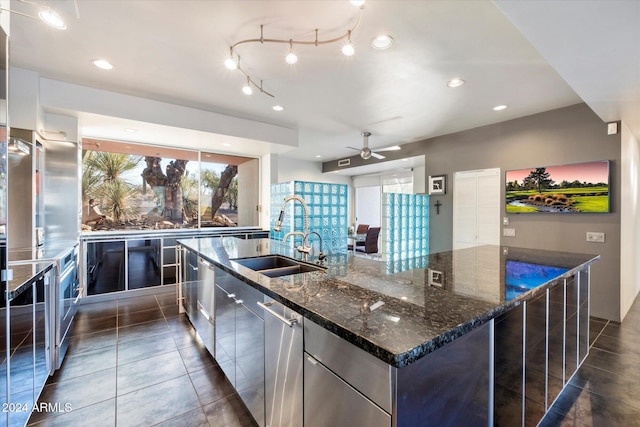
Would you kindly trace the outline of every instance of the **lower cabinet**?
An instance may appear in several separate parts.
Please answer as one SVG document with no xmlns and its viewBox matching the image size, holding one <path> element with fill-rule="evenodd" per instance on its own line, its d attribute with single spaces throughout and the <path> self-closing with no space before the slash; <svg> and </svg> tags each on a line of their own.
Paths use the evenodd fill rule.
<svg viewBox="0 0 640 427">
<path fill-rule="evenodd" d="M 380 360 L 306 319 L 304 323 L 304 427 L 351 427 L 356 426 L 379 427 L 391 427 L 391 367 Z"/>
<path fill-rule="evenodd" d="M 303 425 L 303 321 L 302 316 L 279 303 L 269 299 L 263 304 L 259 304 L 264 311 L 265 347 L 265 418 L 266 427 L 299 427 Z"/>
<path fill-rule="evenodd" d="M 220 269 L 215 267 L 215 346 L 214 357 L 260 427 L 265 426 L 264 378 L 265 369 L 264 324 L 262 311 L 256 303 L 264 301 L 264 295 L 259 291 Z"/>
</svg>

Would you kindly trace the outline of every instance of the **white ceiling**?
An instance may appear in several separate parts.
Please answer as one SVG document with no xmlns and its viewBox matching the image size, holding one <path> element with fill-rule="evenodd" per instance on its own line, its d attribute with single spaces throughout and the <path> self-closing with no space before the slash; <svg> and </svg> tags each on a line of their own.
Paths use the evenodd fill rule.
<svg viewBox="0 0 640 427">
<path fill-rule="evenodd" d="M 10 65 L 35 70 L 44 77 L 298 129 L 298 149 L 261 142 L 217 136 L 221 152 L 260 155 L 269 152 L 311 161 L 326 161 L 355 154 L 347 146 L 360 146 L 362 130 L 373 132 L 369 142 L 372 148 L 405 143 L 541 112 L 586 101 L 603 120 L 628 120 L 640 140 L 640 116 L 624 118 L 633 114 L 640 83 L 640 1 L 498 1 L 499 8 L 490 1 L 368 1 L 361 12 L 346 1 L 76 0 L 48 0 L 47 4 L 63 12 L 69 28 L 63 31 L 51 29 L 37 20 L 11 15 Z M 295 46 L 300 60 L 294 67 L 283 63 L 288 46 L 276 44 L 248 44 L 237 47 L 243 66 L 255 80 L 263 80 L 265 89 L 276 95 L 276 99 L 257 93 L 249 97 L 240 92 L 244 77 L 223 67 L 230 45 L 242 39 L 259 37 L 260 25 L 265 24 L 265 37 L 313 40 L 313 29 L 318 28 L 321 39 L 339 36 L 357 20 L 359 12 L 362 20 L 352 36 L 357 53 L 348 59 L 339 53 L 340 43 L 317 46 Z M 183 144 L 197 148 L 204 136 L 197 132 L 77 112 L 83 136 L 163 143 L 176 140 L 172 132 L 179 132 Z M 566 53 L 611 50 L 612 24 L 626 35 L 623 48 L 618 43 L 605 62 L 596 55 L 581 55 L 580 61 Z M 370 39 L 383 32 L 392 35 L 396 41 L 390 50 L 377 51 L 370 47 Z M 106 58 L 116 67 L 110 71 L 97 70 L 89 61 L 98 58 Z M 453 77 L 463 78 L 467 84 L 454 90 L 445 84 Z M 12 1 L 12 7 L 33 14 L 33 5 Z M 504 103 L 510 108 L 497 113 L 491 108 Z M 270 108 L 277 103 L 287 108 L 278 114 Z M 624 68 L 627 73 L 604 73 L 612 68 Z M 124 128 L 139 129 L 135 134 L 123 133 Z M 547 26 L 548 10 L 556 17 Z"/>
</svg>

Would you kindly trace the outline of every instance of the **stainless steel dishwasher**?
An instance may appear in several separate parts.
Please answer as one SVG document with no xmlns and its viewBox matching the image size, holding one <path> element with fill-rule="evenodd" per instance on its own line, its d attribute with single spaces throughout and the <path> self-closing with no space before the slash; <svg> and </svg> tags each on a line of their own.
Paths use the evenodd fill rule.
<svg viewBox="0 0 640 427">
<path fill-rule="evenodd" d="M 303 425 L 303 331 L 302 316 L 281 304 L 266 297 L 266 303 L 257 302 L 264 309 L 265 349 L 265 409 L 266 427 L 298 427 Z"/>
</svg>

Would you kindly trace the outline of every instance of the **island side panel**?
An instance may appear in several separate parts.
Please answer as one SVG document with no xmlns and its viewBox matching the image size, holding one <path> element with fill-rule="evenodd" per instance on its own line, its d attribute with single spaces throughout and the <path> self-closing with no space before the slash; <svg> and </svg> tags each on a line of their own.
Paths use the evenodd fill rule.
<svg viewBox="0 0 640 427">
<path fill-rule="evenodd" d="M 395 415 L 397 427 L 411 427 L 419 425 L 488 425 L 490 413 L 491 374 L 490 370 L 491 360 L 490 349 L 493 344 L 491 340 L 492 322 L 489 322 L 432 353 L 405 367 L 397 369 L 396 411 Z"/>
</svg>

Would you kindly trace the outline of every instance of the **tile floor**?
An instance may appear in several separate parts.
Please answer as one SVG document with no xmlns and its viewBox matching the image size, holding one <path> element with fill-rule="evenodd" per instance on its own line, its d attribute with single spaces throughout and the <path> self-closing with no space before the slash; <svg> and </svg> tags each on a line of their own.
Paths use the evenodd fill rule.
<svg viewBox="0 0 640 427">
<path fill-rule="evenodd" d="M 217 426 L 252 426 L 256 425 L 215 362 L 195 336 L 194 330 L 184 315 L 179 315 L 174 292 L 82 305 L 76 318 L 69 350 L 62 367 L 50 378 L 40 397 L 39 402 L 59 403 L 58 408 L 62 409 L 67 402 L 73 409 L 69 412 L 34 412 L 29 420 L 29 426 L 90 426 L 94 427 L 131 426 Z"/>
<path fill-rule="evenodd" d="M 197 340 L 193 329 L 184 315 L 178 313 L 173 292 L 84 305 L 77 317 L 70 348 L 62 368 L 49 380 L 40 398 L 40 402 L 71 404 L 72 411 L 68 413 L 34 412 L 29 421 L 30 426 L 94 426 L 99 427 L 122 426 L 217 426 L 256 426 L 214 360 Z M 586 361 L 540 425 L 545 427 L 560 426 L 612 426 L 640 426 L 640 296 L 622 324 L 596 319 L 591 320 L 591 340 L 593 344 Z"/>
</svg>

